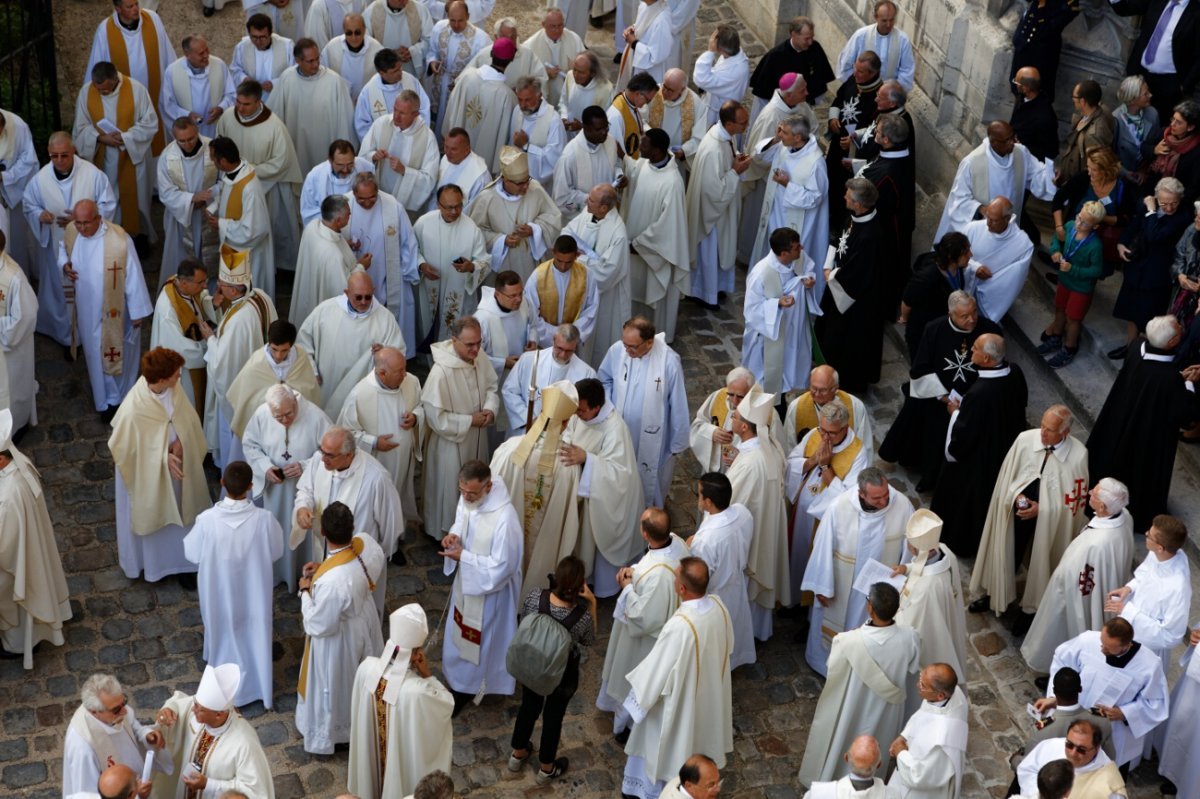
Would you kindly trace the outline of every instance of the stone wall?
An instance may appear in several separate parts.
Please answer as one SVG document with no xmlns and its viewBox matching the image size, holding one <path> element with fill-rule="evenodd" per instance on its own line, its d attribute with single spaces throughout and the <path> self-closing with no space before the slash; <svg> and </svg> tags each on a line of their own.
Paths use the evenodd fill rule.
<svg viewBox="0 0 1200 799">
<path fill-rule="evenodd" d="M 1026 5 L 1024 0 L 899 0 L 898 26 L 912 38 L 917 55 L 916 85 L 908 104 L 917 126 L 921 152 L 920 183 L 928 194 L 946 191 L 960 159 L 983 140 L 986 122 L 1011 115 L 1012 97 L 1008 76 L 1011 59 L 1011 36 Z M 1064 134 L 1071 112 L 1070 93 L 1073 83 L 1088 76 L 1103 85 L 1111 108 L 1135 30 L 1134 20 L 1114 16 L 1105 0 L 1083 0 L 1082 14 L 1066 29 L 1056 102 Z M 741 0 L 733 6 L 753 31 L 764 41 L 778 42 L 786 35 L 788 19 L 800 13 L 813 18 L 820 43 L 833 60 L 854 30 L 871 21 L 873 0 Z"/>
</svg>

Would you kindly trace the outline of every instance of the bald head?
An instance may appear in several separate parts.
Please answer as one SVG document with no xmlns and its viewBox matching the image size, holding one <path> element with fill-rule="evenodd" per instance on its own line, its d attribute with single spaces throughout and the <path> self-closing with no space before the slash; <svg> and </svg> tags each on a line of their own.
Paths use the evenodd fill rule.
<svg viewBox="0 0 1200 799">
<path fill-rule="evenodd" d="M 995 120 L 987 126 L 987 135 L 991 149 L 1000 157 L 1006 157 L 1013 152 L 1016 142 L 1014 130 L 1010 123 L 1000 120 Z"/>
<path fill-rule="evenodd" d="M 860 779 L 871 779 L 881 762 L 881 753 L 879 744 L 872 735 L 861 735 L 854 739 L 844 757 L 845 761 L 850 767 L 853 776 Z"/>
<path fill-rule="evenodd" d="M 687 74 L 679 68 L 672 68 L 665 73 L 661 88 L 662 96 L 665 101 L 674 102 L 680 98 L 687 88 Z"/>
<path fill-rule="evenodd" d="M 352 273 L 348 278 L 345 294 L 352 307 L 361 314 L 371 309 L 373 298 L 373 282 L 367 272 L 359 270 Z"/>
<path fill-rule="evenodd" d="M 1009 226 L 1013 210 L 1013 204 L 1007 197 L 999 196 L 980 209 L 988 230 L 994 234 L 1004 233 Z"/>
<path fill-rule="evenodd" d="M 135 795 L 137 787 L 136 776 L 132 769 L 124 765 L 118 764 L 106 768 L 100 775 L 97 786 L 99 794 L 105 799 L 127 799 Z"/>
<path fill-rule="evenodd" d="M 99 216 L 98 206 L 93 200 L 85 199 L 77 202 L 73 208 L 73 220 L 79 222 L 88 222 Z"/>
</svg>

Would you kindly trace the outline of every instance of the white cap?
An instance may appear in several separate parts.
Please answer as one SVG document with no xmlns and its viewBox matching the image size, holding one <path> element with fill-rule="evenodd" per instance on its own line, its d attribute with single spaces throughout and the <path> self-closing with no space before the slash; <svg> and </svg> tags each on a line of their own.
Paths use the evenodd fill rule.
<svg viewBox="0 0 1200 799">
<path fill-rule="evenodd" d="M 212 711 L 223 712 L 231 709 L 242 678 L 241 668 L 236 664 L 230 663 L 214 667 L 210 664 L 206 666 L 194 698 L 195 702 Z"/>
<path fill-rule="evenodd" d="M 389 631 L 391 642 L 405 649 L 411 650 L 423 646 L 428 635 L 428 626 L 425 612 L 418 603 L 410 603 L 392 612 L 389 617 Z"/>
<path fill-rule="evenodd" d="M 938 546 L 943 527 L 943 520 L 929 509 L 922 508 L 915 511 L 906 524 L 906 537 L 909 543 L 920 552 L 926 552 Z"/>
<path fill-rule="evenodd" d="M 738 403 L 737 412 L 742 419 L 757 426 L 769 425 L 771 415 L 776 397 L 774 393 L 764 393 L 756 386 Z"/>
</svg>

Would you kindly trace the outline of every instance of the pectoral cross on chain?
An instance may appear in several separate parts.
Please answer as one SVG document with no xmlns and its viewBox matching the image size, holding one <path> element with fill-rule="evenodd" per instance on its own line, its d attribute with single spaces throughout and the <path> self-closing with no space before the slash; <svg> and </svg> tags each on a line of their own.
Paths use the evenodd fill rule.
<svg viewBox="0 0 1200 799">
<path fill-rule="evenodd" d="M 112 287 L 115 291 L 117 287 L 117 274 L 123 271 L 123 267 L 119 265 L 117 261 L 114 261 L 111 267 L 105 270 L 113 274 L 113 283 Z"/>
<path fill-rule="evenodd" d="M 662 379 L 661 377 L 655 379 L 656 387 L 656 391 L 661 391 L 661 387 Z"/>
</svg>

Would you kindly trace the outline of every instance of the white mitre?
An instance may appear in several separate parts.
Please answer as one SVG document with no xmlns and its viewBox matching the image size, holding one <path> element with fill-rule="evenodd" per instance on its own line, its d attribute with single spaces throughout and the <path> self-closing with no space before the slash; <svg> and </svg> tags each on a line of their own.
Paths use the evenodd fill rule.
<svg viewBox="0 0 1200 799">
<path fill-rule="evenodd" d="M 911 575 L 920 575 L 930 551 L 940 545 L 940 538 L 943 528 L 943 521 L 938 515 L 927 509 L 921 508 L 914 512 L 906 524 L 906 538 L 908 543 L 916 552 L 907 572 Z"/>
<path fill-rule="evenodd" d="M 389 617 L 389 638 L 381 655 L 385 665 L 379 679 L 387 681 L 383 694 L 383 701 L 390 705 L 394 705 L 399 695 L 400 689 L 408 673 L 412 651 L 424 645 L 428 635 L 428 626 L 425 612 L 418 603 L 410 603 L 392 612 Z M 378 680 L 374 688 L 378 690 Z"/>
<path fill-rule="evenodd" d="M 774 413 L 775 394 L 762 392 L 759 387 L 755 385 L 739 403 L 736 409 L 742 419 L 753 424 L 757 427 L 769 426 L 771 414 Z"/>
<path fill-rule="evenodd" d="M 242 669 L 236 664 L 230 663 L 214 667 L 210 664 L 206 666 L 194 698 L 195 703 L 215 712 L 224 712 L 232 709 L 235 696 L 242 680 Z"/>
</svg>

